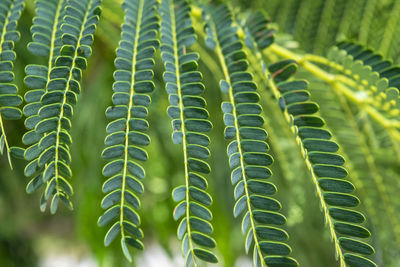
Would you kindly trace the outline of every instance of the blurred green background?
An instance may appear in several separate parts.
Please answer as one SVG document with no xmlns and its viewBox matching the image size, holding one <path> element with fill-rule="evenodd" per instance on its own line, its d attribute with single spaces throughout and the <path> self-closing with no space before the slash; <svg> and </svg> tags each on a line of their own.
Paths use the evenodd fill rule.
<svg viewBox="0 0 400 267">
<path fill-rule="evenodd" d="M 171 198 L 172 189 L 183 182 L 183 162 L 180 147 L 172 144 L 170 121 L 166 113 L 168 101 L 162 80 L 163 67 L 158 60 L 156 68 L 156 89 L 152 96 L 152 103 L 149 114 L 151 143 L 147 149 L 150 159 L 146 164 L 145 193 L 141 198 L 142 202 L 141 214 L 146 250 L 135 254 L 135 264 L 129 264 L 124 258 L 117 241 L 111 248 L 104 248 L 103 239 L 106 229 L 97 227 L 97 219 L 101 214 L 100 204 L 102 197 L 101 187 L 104 180 L 101 173 L 104 163 L 100 155 L 104 147 L 105 129 L 107 122 L 104 111 L 111 103 L 115 50 L 118 43 L 123 14 L 119 1 L 103 0 L 103 16 L 98 28 L 91 58 L 84 76 L 82 90 L 72 123 L 72 155 L 73 185 L 75 192 L 73 199 L 75 209 L 72 213 L 63 208 L 54 216 L 39 211 L 39 193 L 28 195 L 24 191 L 28 180 L 23 174 L 25 162 L 14 160 L 15 171 L 10 170 L 6 157 L 0 157 L 0 267 L 69 266 L 166 266 L 181 266 L 180 243 L 176 237 L 177 224 L 172 217 L 174 204 Z M 289 243 L 293 250 L 293 256 L 304 266 L 338 266 L 334 258 L 333 245 L 330 241 L 329 232 L 325 228 L 313 186 L 296 147 L 287 132 L 270 130 L 271 137 L 278 146 L 272 146 L 272 152 L 277 164 L 273 165 L 273 182 L 279 187 L 278 198 L 284 207 L 282 211 L 288 219 L 287 230 L 291 235 Z M 226 143 L 223 137 L 223 122 L 220 110 L 221 96 L 218 86 L 219 76 L 208 68 L 210 62 L 200 61 L 200 68 L 204 75 L 208 105 L 214 127 L 210 133 L 212 158 L 209 162 L 213 171 L 208 178 L 214 202 L 212 208 L 213 214 L 214 236 L 218 244 L 219 266 L 250 266 L 250 258 L 244 254 L 244 239 L 240 230 L 240 219 L 233 220 L 233 188 L 230 182 L 230 172 L 225 151 Z M 334 43 L 337 38 L 347 37 L 358 38 L 357 28 L 350 24 L 348 32 L 342 33 L 338 27 L 323 44 L 319 44 L 311 22 L 299 26 L 294 17 L 299 11 L 300 2 L 309 2 L 316 25 L 321 18 L 318 12 L 328 1 L 314 1 L 320 5 L 313 6 L 311 1 L 289 1 L 242 0 L 231 2 L 234 7 L 263 9 L 271 15 L 284 32 L 292 33 L 304 50 L 321 52 Z M 23 82 L 25 65 L 41 61 L 28 53 L 26 46 L 31 39 L 29 30 L 35 13 L 33 0 L 27 0 L 25 10 L 19 23 L 21 39 L 16 46 L 17 60 L 15 65 L 16 81 L 22 95 L 26 90 Z M 21 137 L 25 131 L 23 120 L 13 122 L 8 121 L 6 126 L 9 140 L 12 145 L 22 146 Z M 385 10 L 390 10 L 389 1 L 381 1 L 380 15 Z M 384 246 L 376 245 L 378 264 Z M 392 49 L 387 52 L 396 59 L 399 52 Z M 349 1 L 332 1 L 343 6 Z M 280 129 L 274 120 L 267 123 Z M 374 45 L 375 38 L 371 37 L 369 44 Z M 301 35 L 300 26 L 308 35 Z"/>
</svg>

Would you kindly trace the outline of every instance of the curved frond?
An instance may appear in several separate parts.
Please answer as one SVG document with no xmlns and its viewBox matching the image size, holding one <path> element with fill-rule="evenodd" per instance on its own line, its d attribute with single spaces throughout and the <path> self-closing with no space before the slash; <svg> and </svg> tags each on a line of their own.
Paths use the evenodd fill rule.
<svg viewBox="0 0 400 267">
<path fill-rule="evenodd" d="M 168 114 L 172 121 L 173 132 L 172 139 L 175 144 L 182 144 L 184 157 L 185 179 L 185 184 L 174 189 L 173 195 L 174 201 L 179 202 L 174 211 L 174 220 L 181 220 L 178 229 L 178 237 L 182 242 L 182 251 L 185 258 L 185 266 L 189 266 L 193 263 L 197 266 L 197 260 L 201 260 L 216 263 L 217 259 L 210 249 L 216 246 L 215 240 L 210 236 L 213 231 L 211 223 L 212 216 L 211 211 L 206 207 L 212 204 L 211 196 L 206 192 L 207 182 L 203 175 L 210 173 L 210 166 L 204 161 L 211 155 L 208 147 L 210 140 L 206 133 L 211 130 L 212 124 L 208 119 L 209 115 L 204 98 L 201 96 L 205 88 L 202 82 L 202 74 L 197 70 L 199 57 L 198 53 L 188 51 L 189 47 L 197 40 L 195 35 L 190 16 L 190 5 L 184 0 L 163 0 L 161 5 L 160 12 L 162 18 L 161 31 L 161 55 L 165 68 L 163 77 L 165 82 L 170 104 Z"/>
<path fill-rule="evenodd" d="M 344 166 L 344 158 L 338 153 L 339 147 L 332 139 L 331 133 L 323 127 L 325 123 L 323 119 L 315 114 L 319 108 L 317 104 L 309 100 L 309 93 L 303 81 L 288 81 L 277 79 L 283 71 L 294 64 L 291 62 L 279 62 L 268 66 L 270 74 L 270 88 L 279 102 L 283 111 L 301 149 L 312 176 L 322 208 L 324 215 L 332 236 L 341 266 L 348 264 L 352 266 L 376 266 L 373 262 L 365 257 L 374 253 L 374 249 L 370 245 L 358 239 L 370 237 L 370 231 L 361 225 L 365 220 L 365 216 L 353 209 L 359 205 L 359 199 L 351 193 L 356 189 L 346 178 L 348 174 Z M 303 83 L 302 89 L 299 89 L 298 83 Z"/>
<path fill-rule="evenodd" d="M 17 120 L 21 118 L 22 114 L 21 110 L 17 107 L 22 103 L 22 98 L 18 94 L 18 89 L 16 85 L 12 84 L 14 80 L 13 63 L 16 57 L 14 50 L 14 44 L 20 39 L 20 35 L 17 29 L 17 24 L 24 6 L 24 0 L 5 0 L 0 3 L 0 155 L 5 151 L 7 155 L 10 167 L 12 168 L 10 153 L 12 153 L 12 150 L 9 145 L 5 130 L 5 120 Z"/>
<path fill-rule="evenodd" d="M 65 9 L 65 13 L 61 27 L 61 36 L 62 46 L 51 69 L 44 73 L 42 68 L 38 68 L 42 75 L 48 75 L 48 80 L 42 79 L 34 79 L 41 82 L 29 87 L 34 88 L 46 88 L 44 92 L 39 90 L 33 94 L 36 99 L 30 102 L 40 101 L 40 107 L 32 127 L 39 140 L 32 142 L 38 144 L 31 154 L 26 151 L 24 156 L 31 161 L 25 168 L 25 175 L 34 179 L 29 183 L 35 186 L 45 182 L 46 188 L 41 200 L 41 209 L 45 210 L 47 201 L 52 197 L 50 209 L 51 213 L 55 213 L 60 200 L 72 209 L 70 198 L 73 193 L 72 187 L 66 178 L 71 178 L 72 174 L 69 166 L 71 162 L 69 147 L 72 141 L 69 132 L 71 125 L 70 119 L 73 115 L 73 107 L 77 101 L 77 97 L 80 92 L 80 83 L 82 76 L 82 71 L 86 69 L 87 59 L 91 54 L 91 48 L 93 37 L 99 17 L 101 0 L 68 0 Z M 48 51 L 53 52 L 52 47 L 58 52 L 57 41 L 50 39 Z M 59 25 L 54 20 L 52 36 L 58 38 L 57 31 L 53 29 Z M 34 47 L 40 47 L 31 45 L 31 50 L 38 52 Z M 32 75 L 31 71 L 27 70 L 28 74 Z"/>
<path fill-rule="evenodd" d="M 122 250 L 128 260 L 132 262 L 132 257 L 128 249 L 128 245 L 138 249 L 143 249 L 143 244 L 140 240 L 143 236 L 143 231 L 139 228 L 140 222 L 140 217 L 136 211 L 140 206 L 139 194 L 143 193 L 144 189 L 142 181 L 145 175 L 143 167 L 137 161 L 146 161 L 148 157 L 147 152 L 141 147 L 149 145 L 150 137 L 145 133 L 149 126 L 146 119 L 151 99 L 149 95 L 154 89 L 153 77 L 154 55 L 159 45 L 157 38 L 159 27 L 159 22 L 156 13 L 157 0 L 124 0 L 123 7 L 125 14 L 125 21 L 122 27 L 122 38 L 119 44 L 115 65 L 117 69 L 114 73 L 113 99 L 113 105 L 106 110 L 106 116 L 111 121 L 107 127 L 108 135 L 105 140 L 106 147 L 101 156 L 109 162 L 103 167 L 103 175 L 109 178 L 103 183 L 103 192 L 107 194 L 103 199 L 101 205 L 105 211 L 98 221 L 98 226 L 112 225 L 105 236 L 104 243 L 107 247 L 120 233 Z"/>
<path fill-rule="evenodd" d="M 29 130 L 24 135 L 22 140 L 25 145 L 29 146 L 25 151 L 24 156 L 27 161 L 32 161 L 38 158 L 42 149 L 39 141 L 43 136 L 43 134 L 38 134 L 35 130 L 36 125 L 40 120 L 39 111 L 42 106 L 40 99 L 46 93 L 46 85 L 50 79 L 50 74 L 62 46 L 62 42 L 61 37 L 62 33 L 61 26 L 63 22 L 67 0 L 38 0 L 36 3 L 36 16 L 33 20 L 33 25 L 31 28 L 33 42 L 28 44 L 28 50 L 34 55 L 46 58 L 48 62 L 47 65 L 29 65 L 25 68 L 26 76 L 24 80 L 26 85 L 30 89 L 24 96 L 26 103 L 23 110 L 24 114 L 27 118 L 25 120 L 25 127 Z M 42 175 L 36 175 L 28 184 L 26 190 L 28 193 L 32 193 L 41 187 L 45 182 Z M 47 19 L 43 19 L 46 15 Z"/>
<path fill-rule="evenodd" d="M 398 175 L 386 165 L 387 158 L 391 158 L 394 162 L 399 159 L 395 154 L 395 146 L 389 144 L 385 145 L 384 136 L 377 137 L 375 131 L 372 127 L 371 122 L 366 115 L 351 107 L 344 96 L 320 82 L 312 81 L 310 85 L 309 89 L 320 105 L 320 111 L 341 148 L 341 153 L 346 159 L 345 165 L 351 175 L 350 177 L 357 189 L 371 221 L 373 227 L 378 239 L 382 239 L 387 231 L 393 238 L 390 242 L 384 241 L 386 247 L 398 248 L 400 241 L 399 214 L 395 211 L 399 209 L 399 204 L 394 193 L 398 190 L 397 179 Z M 384 149 L 384 155 L 381 156 L 377 151 L 376 146 Z M 381 158 L 385 159 L 385 163 L 382 167 Z M 375 205 L 379 201 L 383 205 Z M 388 222 L 391 227 L 387 227 Z"/>
<path fill-rule="evenodd" d="M 339 147 L 332 139 L 332 134 L 324 127 L 325 122 L 317 113 L 319 109 L 318 104 L 310 100 L 310 94 L 307 89 L 308 85 L 305 81 L 297 80 L 288 80 L 296 71 L 297 67 L 294 60 L 286 60 L 271 64 L 264 69 L 268 80 L 268 89 L 271 90 L 291 129 L 295 136 L 309 170 L 319 198 L 326 222 L 329 228 L 341 266 L 377 266 L 371 260 L 366 257 L 374 253 L 373 247 L 358 239 L 370 237 L 370 231 L 361 224 L 365 222 L 365 216 L 354 209 L 361 202 L 353 193 L 355 189 L 353 184 L 345 179 L 349 173 L 343 166 L 345 162 L 343 157 L 338 153 Z M 256 36 L 252 35 L 253 39 L 256 44 Z M 257 55 L 261 58 L 260 52 L 256 50 Z"/>
<path fill-rule="evenodd" d="M 262 127 L 264 122 L 261 116 L 262 109 L 259 103 L 260 98 L 257 92 L 257 86 L 253 81 L 252 75 L 247 71 L 248 65 L 242 43 L 237 34 L 237 28 L 233 24 L 231 10 L 225 5 L 219 6 L 208 6 L 206 18 L 208 38 L 215 41 L 206 40 L 206 44 L 214 44 L 210 48 L 215 49 L 224 73 L 224 79 L 220 83 L 221 90 L 228 95 L 229 101 L 223 103 L 224 121 L 226 125 L 225 132 L 225 138 L 231 141 L 227 149 L 230 166 L 232 170 L 231 179 L 232 183 L 235 187 L 235 199 L 234 216 L 237 217 L 244 213 L 242 224 L 242 230 L 246 237 L 246 252 L 248 253 L 253 245 L 253 261 L 255 266 L 279 265 L 286 266 L 298 266 L 297 261 L 288 256 L 291 252 L 291 248 L 285 243 L 289 235 L 279 227 L 286 223 L 286 218 L 280 213 L 281 205 L 277 200 L 271 197 L 277 190 L 273 183 L 266 181 L 272 174 L 268 166 L 274 161 L 268 153 L 269 148 L 266 142 L 267 134 Z M 263 30 L 266 20 L 257 15 L 252 18 L 253 27 L 248 31 L 260 32 L 266 35 L 257 39 L 258 43 L 266 48 L 272 41 L 271 32 Z"/>
</svg>

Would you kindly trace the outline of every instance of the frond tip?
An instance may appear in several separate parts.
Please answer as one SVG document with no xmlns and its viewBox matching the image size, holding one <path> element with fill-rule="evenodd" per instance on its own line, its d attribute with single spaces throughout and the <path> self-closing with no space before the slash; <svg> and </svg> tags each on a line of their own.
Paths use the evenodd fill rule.
<svg viewBox="0 0 400 267">
<path fill-rule="evenodd" d="M 32 104 L 24 108 L 24 113 L 29 116 L 25 122 L 28 129 L 32 129 L 24 137 L 24 143 L 32 145 L 25 152 L 25 157 L 29 162 L 25 169 L 25 175 L 33 178 L 27 186 L 27 192 L 33 192 L 43 184 L 47 185 L 41 199 L 41 210 L 45 211 L 48 200 L 52 197 L 50 208 L 51 213 L 56 213 L 60 199 L 68 208 L 72 210 L 72 203 L 70 199 L 73 193 L 72 187 L 66 178 L 71 178 L 72 174 L 70 167 L 71 159 L 69 148 L 72 142 L 69 132 L 71 128 L 71 119 L 73 115 L 73 107 L 77 101 L 77 97 L 80 92 L 80 83 L 82 76 L 82 71 L 86 69 L 87 59 L 91 54 L 91 48 L 97 23 L 101 12 L 100 6 L 101 0 L 68 0 L 63 9 L 64 1 L 37 1 L 38 12 L 52 5 L 55 11 L 50 32 L 45 29 L 50 25 L 43 25 L 38 19 L 32 29 L 34 36 L 43 31 L 50 35 L 50 42 L 44 44 L 34 38 L 34 42 L 30 44 L 31 52 L 48 57 L 50 66 L 41 66 L 31 65 L 26 68 L 27 75 L 25 82 L 32 90 L 25 95 L 27 102 Z M 39 53 L 38 47 L 47 48 Z M 61 25 L 61 32 L 59 32 L 58 25 Z M 59 24 L 61 17 L 63 22 Z M 35 49 L 34 44 L 38 44 Z"/>
<path fill-rule="evenodd" d="M 29 147 L 25 150 L 24 157 L 27 161 L 32 161 L 38 158 L 42 149 L 44 149 L 43 142 L 41 146 L 40 141 L 44 134 L 38 134 L 35 129 L 40 120 L 39 111 L 42 107 L 41 98 L 46 92 L 46 86 L 50 78 L 51 71 L 60 52 L 62 45 L 61 37 L 62 33 L 61 27 L 65 13 L 65 8 L 67 4 L 67 0 L 38 0 L 36 3 L 36 13 L 38 14 L 33 20 L 33 25 L 31 28 L 33 42 L 28 44 L 28 50 L 34 55 L 47 59 L 48 63 L 45 65 L 38 65 L 30 64 L 25 68 L 26 76 L 24 80 L 26 86 L 30 89 L 25 95 L 25 105 L 23 111 L 26 117 L 25 122 L 25 127 L 29 130 L 24 135 L 22 139 L 23 143 Z M 26 188 L 27 193 L 32 193 L 41 187 L 44 183 L 42 175 L 35 175 L 28 184 Z M 47 14 L 50 22 L 39 17 L 39 14 Z M 70 139 L 69 135 L 65 135 L 66 139 Z M 43 199 L 45 198 L 43 193 Z"/>
<path fill-rule="evenodd" d="M 286 223 L 286 218 L 280 213 L 281 205 L 278 201 L 270 196 L 276 193 L 276 187 L 273 183 L 265 181 L 273 174 L 268 167 L 274 160 L 268 153 L 269 148 L 266 142 L 267 132 L 262 128 L 264 121 L 261 115 L 262 109 L 259 103 L 260 98 L 251 74 L 247 72 L 248 64 L 246 55 L 243 50 L 243 45 L 238 36 L 236 27 L 232 25 L 232 13 L 226 5 L 219 6 L 208 6 L 206 9 L 208 38 L 214 38 L 213 42 L 208 41 L 207 44 L 214 44 L 209 48 L 215 48 L 224 73 L 224 79 L 220 84 L 221 90 L 228 95 L 229 101 L 222 103 L 222 110 L 224 114 L 225 130 L 225 139 L 232 140 L 227 148 L 230 166 L 232 170 L 231 181 L 235 188 L 234 193 L 235 199 L 234 214 L 235 218 L 245 213 L 242 222 L 242 230 L 246 237 L 245 247 L 247 254 L 253 245 L 253 260 L 254 266 L 298 266 L 297 261 L 289 256 L 291 249 L 285 242 L 289 236 L 284 230 L 269 225 L 279 226 Z M 270 34 L 268 31 L 263 31 L 264 20 L 255 17 L 253 21 L 255 25 L 254 30 Z M 258 39 L 260 45 L 267 46 L 272 42 L 272 36 Z"/>
<path fill-rule="evenodd" d="M 161 34 L 161 56 L 165 67 L 164 78 L 169 99 L 168 115 L 172 120 L 173 133 L 172 137 L 174 144 L 182 144 L 184 157 L 185 179 L 185 185 L 179 186 L 173 190 L 173 198 L 178 204 L 174 211 L 174 220 L 181 220 L 178 229 L 178 237 L 182 242 L 182 251 L 185 258 L 185 266 L 189 266 L 193 263 L 197 265 L 197 259 L 209 262 L 216 263 L 218 258 L 209 250 L 216 246 L 216 242 L 210 236 L 213 231 L 211 223 L 212 215 L 208 207 L 212 202 L 211 196 L 206 192 L 207 186 L 207 180 L 201 175 L 210 173 L 210 167 L 204 160 L 210 157 L 210 152 L 207 147 L 210 141 L 206 133 L 211 130 L 212 124 L 208 119 L 209 115 L 206 109 L 206 102 L 201 96 L 205 88 L 202 82 L 202 74 L 197 70 L 199 54 L 186 51 L 196 40 L 190 16 L 190 5 L 184 0 L 162 0 L 160 11 L 162 17 Z"/>
<path fill-rule="evenodd" d="M 343 166 L 344 160 L 342 156 L 337 153 L 339 146 L 333 141 L 331 133 L 324 128 L 325 123 L 323 119 L 315 114 L 319 109 L 317 104 L 309 100 L 310 94 L 307 89 L 307 83 L 300 81 L 287 81 L 281 78 L 278 73 L 283 73 L 292 63 L 288 61 L 273 64 L 267 67 L 270 73 L 269 86 L 279 102 L 286 118 L 296 136 L 296 140 L 301 149 L 307 165 L 308 166 L 320 200 L 323 212 L 332 236 L 341 266 L 351 265 L 355 267 L 376 266 L 372 261 L 365 257 L 374 253 L 374 249 L 368 244 L 358 239 L 371 237 L 368 229 L 361 225 L 365 220 L 364 215 L 354 209 L 361 201 L 352 193 L 355 189 L 352 183 L 346 180 L 348 173 Z"/>
<path fill-rule="evenodd" d="M 107 127 L 107 136 L 105 142 L 106 147 L 102 154 L 103 159 L 110 161 L 103 167 L 103 175 L 109 178 L 103 183 L 103 192 L 107 194 L 103 199 L 101 203 L 102 208 L 106 210 L 97 222 L 100 227 L 113 223 L 106 235 L 104 241 L 105 246 L 110 245 L 117 235 L 121 234 L 121 246 L 126 259 L 133 261 L 127 245 L 142 250 L 144 245 L 140 240 L 143 236 L 143 231 L 139 228 L 140 222 L 140 215 L 134 210 L 140 208 L 140 201 L 137 195 L 143 193 L 144 187 L 141 180 L 145 177 L 144 168 L 136 161 L 146 161 L 148 157 L 147 152 L 141 147 L 146 146 L 151 142 L 149 136 L 145 133 L 149 126 L 146 118 L 151 100 L 149 95 L 154 89 L 153 77 L 154 55 L 160 43 L 156 38 L 159 30 L 158 16 L 155 9 L 157 5 L 156 0 L 126 0 L 123 5 L 125 13 L 125 22 L 122 26 L 122 39 L 119 44 L 115 65 L 117 69 L 114 73 L 115 81 L 113 87 L 114 93 L 112 97 L 113 105 L 106 110 L 106 116 L 111 121 Z"/>
<path fill-rule="evenodd" d="M 373 247 L 358 239 L 371 237 L 368 229 L 361 225 L 365 220 L 364 215 L 353 209 L 361 203 L 358 198 L 352 194 L 355 189 L 352 183 L 346 180 L 348 173 L 343 166 L 345 162 L 343 157 L 338 153 L 339 147 L 337 143 L 331 140 L 333 135 L 324 128 L 325 122 L 317 113 L 320 109 L 316 102 L 310 101 L 311 96 L 306 81 L 296 80 L 289 80 L 297 70 L 296 62 L 291 59 L 272 63 L 263 70 L 268 82 L 268 88 L 274 96 L 277 104 L 295 136 L 297 144 L 300 148 L 306 164 L 310 171 L 326 222 L 329 228 L 341 266 L 363 267 L 373 267 L 377 265 L 366 257 L 375 253 Z M 254 51 L 260 60 L 259 64 L 264 66 L 260 52 L 264 48 L 254 45 Z M 256 44 L 256 37 L 254 33 L 251 37 Z"/>
</svg>

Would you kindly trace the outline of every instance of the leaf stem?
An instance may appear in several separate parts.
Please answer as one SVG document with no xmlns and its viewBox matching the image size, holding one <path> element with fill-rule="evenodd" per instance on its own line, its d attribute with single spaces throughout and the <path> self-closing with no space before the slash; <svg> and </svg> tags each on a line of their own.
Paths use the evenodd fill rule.
<svg viewBox="0 0 400 267">
<path fill-rule="evenodd" d="M 72 63 L 66 83 L 66 87 L 64 92 L 63 99 L 59 116 L 58 122 L 58 126 L 56 132 L 55 156 L 54 158 L 55 162 L 55 175 L 54 177 L 56 185 L 56 189 L 57 193 L 55 194 L 64 194 L 67 199 L 69 195 L 67 195 L 62 192 L 63 190 L 59 188 L 58 177 L 59 177 L 58 168 L 59 156 L 58 149 L 60 145 L 60 135 L 62 128 L 62 123 L 61 121 L 64 117 L 64 105 L 66 104 L 67 98 L 66 96 L 70 89 L 70 81 L 72 80 L 73 76 L 73 71 L 76 65 L 76 59 L 78 56 L 78 49 L 75 49 L 75 51 Z M 80 45 L 80 40 L 82 36 L 89 13 L 91 4 L 92 4 L 92 0 L 90 0 L 87 5 L 87 9 L 86 9 L 83 21 L 81 26 L 79 35 L 78 42 Z"/>
<path fill-rule="evenodd" d="M 125 235 L 123 221 L 124 223 L 124 206 L 126 185 L 127 167 L 128 159 L 129 151 L 128 153 L 129 143 L 129 138 L 130 126 L 129 122 L 131 118 L 131 110 L 133 106 L 133 97 L 135 93 L 134 87 L 135 81 L 136 63 L 136 59 L 139 35 L 140 33 L 143 10 L 144 0 L 139 0 L 138 12 L 136 26 L 135 39 L 135 43 L 133 49 L 131 79 L 130 95 L 129 102 L 128 111 L 125 129 L 125 133 L 124 156 L 124 161 L 122 181 L 121 191 L 120 208 L 120 218 L 119 222 L 121 230 L 121 239 L 125 241 Z"/>
<path fill-rule="evenodd" d="M 241 145 L 241 141 L 239 133 L 239 128 L 237 115 L 236 110 L 235 102 L 232 90 L 231 81 L 227 65 L 224 58 L 219 40 L 217 36 L 216 27 L 214 23 L 210 23 L 213 31 L 216 37 L 217 44 L 216 46 L 216 50 L 220 64 L 222 68 L 224 75 L 225 80 L 227 81 L 230 86 L 229 91 L 229 99 L 231 104 L 233 108 L 232 112 L 234 119 L 234 123 L 236 131 L 236 136 L 235 136 L 238 148 L 238 152 L 240 155 L 240 162 L 242 173 L 242 179 L 243 179 L 246 198 L 247 207 L 249 214 L 249 218 L 251 226 L 251 231 L 253 232 L 253 236 L 256 249 L 261 261 L 263 267 L 266 266 L 260 247 L 256 232 L 254 219 L 250 201 L 250 196 L 247 183 L 245 171 L 245 167 L 243 157 L 243 153 Z"/>
<path fill-rule="evenodd" d="M 323 211 L 325 220 L 329 227 L 332 239 L 334 240 L 335 249 L 339 259 L 341 267 L 345 267 L 346 265 L 344 261 L 344 256 L 339 244 L 339 241 L 335 231 L 333 222 L 329 214 L 328 206 L 324 199 L 322 191 L 319 185 L 317 177 L 314 172 L 311 161 L 310 161 L 306 152 L 301 138 L 297 135 L 297 131 L 296 126 L 293 125 L 289 127 L 295 135 L 296 141 L 302 152 L 303 157 L 309 170 L 311 174 L 312 179 L 316 189 L 318 197 L 320 200 L 321 207 Z M 264 74 L 268 77 L 268 81 L 269 87 L 272 91 L 276 99 L 280 99 L 281 95 L 268 71 Z M 292 120 L 286 109 L 284 113 L 286 119 L 289 124 Z"/>
<path fill-rule="evenodd" d="M 193 261 L 195 266 L 197 266 L 193 248 L 194 249 L 191 231 L 190 220 L 190 211 L 189 176 L 188 164 L 187 145 L 185 124 L 184 111 L 183 99 L 181 85 L 180 76 L 179 69 L 180 71 L 179 62 L 178 47 L 177 38 L 176 21 L 174 8 L 173 4 L 170 3 L 169 7 L 171 16 L 172 38 L 174 45 L 174 56 L 175 72 L 177 83 L 177 94 L 179 98 L 179 104 L 181 125 L 182 137 L 182 143 L 184 160 L 185 170 L 185 182 L 186 190 L 185 194 L 186 208 L 186 217 L 187 231 L 190 250 L 192 254 Z"/>
</svg>

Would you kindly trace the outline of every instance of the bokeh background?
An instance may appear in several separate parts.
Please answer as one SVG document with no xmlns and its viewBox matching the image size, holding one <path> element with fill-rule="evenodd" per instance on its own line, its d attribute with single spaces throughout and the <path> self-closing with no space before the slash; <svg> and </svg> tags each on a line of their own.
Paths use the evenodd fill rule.
<svg viewBox="0 0 400 267">
<path fill-rule="evenodd" d="M 0 267 L 62 267 L 133 266 L 154 267 L 181 266 L 180 243 L 176 237 L 177 224 L 172 217 L 174 204 L 171 198 L 172 189 L 183 182 L 183 163 L 180 146 L 172 145 L 170 121 L 166 113 L 168 101 L 161 75 L 164 67 L 158 62 L 155 70 L 156 87 L 149 113 L 151 143 L 147 149 L 150 159 L 146 164 L 145 193 L 141 198 L 142 202 L 141 214 L 144 233 L 145 252 L 135 252 L 135 263 L 129 264 L 124 258 L 117 241 L 109 248 L 103 247 L 103 239 L 106 229 L 97 227 L 97 219 L 101 214 L 100 204 L 102 197 L 101 187 L 104 180 L 101 173 L 104 163 L 100 155 L 104 147 L 105 129 L 107 122 L 104 112 L 111 102 L 115 52 L 118 43 L 123 15 L 119 0 L 103 0 L 103 15 L 97 31 L 93 50 L 83 82 L 82 90 L 72 123 L 72 161 L 74 196 L 74 211 L 70 212 L 62 207 L 55 216 L 39 212 L 39 193 L 28 195 L 24 191 L 28 180 L 23 174 L 25 162 L 14 160 L 14 171 L 10 170 L 6 157 L 0 157 Z M 390 37 L 390 43 L 383 48 L 381 43 L 387 24 L 398 28 L 400 24 L 393 16 L 399 17 L 400 1 L 394 0 L 369 1 L 359 0 L 235 0 L 230 2 L 235 8 L 264 10 L 272 18 L 282 40 L 286 39 L 292 46 L 305 51 L 322 54 L 339 39 L 349 38 L 366 42 L 397 62 L 400 55 L 400 33 Z M 293 141 L 283 132 L 271 130 L 270 135 L 279 146 L 271 147 L 277 163 L 273 165 L 274 182 L 279 188 L 278 196 L 288 220 L 287 229 L 291 236 L 289 243 L 293 249 L 293 256 L 304 266 L 336 267 L 332 244 L 321 214 L 312 183 Z M 223 122 L 220 110 L 221 95 L 218 86 L 219 74 L 211 71 L 205 56 L 200 65 L 206 87 L 206 97 L 214 129 L 210 132 L 212 157 L 209 162 L 213 171 L 209 178 L 210 192 L 213 197 L 214 235 L 218 245 L 219 266 L 250 266 L 251 262 L 243 250 L 244 239 L 240 230 L 240 219 L 233 220 L 233 188 L 230 182 L 230 171 L 225 151 L 226 142 L 223 138 Z M 18 26 L 22 39 L 16 44 L 17 60 L 15 65 L 16 81 L 22 95 L 26 90 L 23 81 L 26 64 L 42 62 L 27 51 L 26 46 L 31 39 L 29 30 L 35 13 L 33 0 L 26 0 L 26 7 Z M 21 137 L 25 131 L 23 120 L 7 123 L 7 133 L 11 145 L 22 146 Z M 378 263 L 384 250 L 390 249 L 390 235 L 387 244 L 376 242 Z M 393 258 L 399 257 L 398 251 L 388 252 Z M 400 266 L 394 259 L 386 266 Z M 369 10 L 373 11 L 366 18 L 363 14 Z M 280 129 L 272 119 L 269 124 Z M 205 50 L 200 43 L 197 48 Z"/>
</svg>

